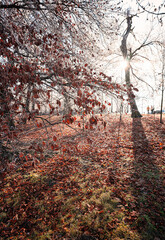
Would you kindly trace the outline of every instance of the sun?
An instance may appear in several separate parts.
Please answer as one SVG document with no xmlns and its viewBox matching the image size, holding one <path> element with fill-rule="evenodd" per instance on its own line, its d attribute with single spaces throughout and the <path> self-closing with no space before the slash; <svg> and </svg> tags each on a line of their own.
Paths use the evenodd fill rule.
<svg viewBox="0 0 165 240">
<path fill-rule="evenodd" d="M 129 66 L 129 61 L 127 60 L 123 60 L 121 63 L 121 69 L 125 69 L 124 70 L 128 68 Z"/>
</svg>

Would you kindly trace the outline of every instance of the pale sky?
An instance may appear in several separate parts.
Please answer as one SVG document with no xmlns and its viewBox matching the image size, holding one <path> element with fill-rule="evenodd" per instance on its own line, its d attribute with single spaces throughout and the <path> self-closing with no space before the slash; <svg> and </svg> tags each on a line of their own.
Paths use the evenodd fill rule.
<svg viewBox="0 0 165 240">
<path fill-rule="evenodd" d="M 148 48 L 144 48 L 144 50 L 138 53 L 143 57 L 136 57 L 135 62 L 132 62 L 132 65 L 137 72 L 136 73 L 138 77 L 147 82 L 154 88 L 158 88 L 159 84 L 160 86 L 161 75 L 157 73 L 161 73 L 161 65 L 160 60 L 158 57 L 158 52 L 156 51 L 153 45 L 149 54 Z M 151 35 L 149 41 L 158 40 L 162 40 L 161 35 L 162 31 L 162 36 L 165 28 L 165 22 L 163 28 L 156 18 L 154 21 L 152 14 L 148 15 L 145 13 L 139 15 L 139 17 L 134 17 L 132 26 L 134 27 L 133 31 L 135 36 L 135 39 L 130 33 L 128 40 L 129 45 L 133 50 L 140 46 L 143 42 L 147 35 L 150 31 L 152 29 Z M 120 47 L 122 36 L 126 27 L 126 21 L 122 23 L 123 29 L 123 33 L 121 30 L 121 35 L 112 48 L 116 53 L 116 55 L 109 55 L 109 57 L 105 57 L 105 64 L 103 64 L 103 68 L 108 75 L 114 76 L 113 80 L 116 79 L 116 81 L 120 83 L 124 77 L 124 73 L 122 57 L 121 57 Z M 132 82 L 134 86 L 139 88 L 139 92 L 136 95 L 140 97 L 137 100 L 138 107 L 141 112 L 147 112 L 147 106 L 154 105 L 155 110 L 159 110 L 161 101 L 161 93 L 160 89 L 156 91 L 152 91 L 151 88 L 144 84 L 138 80 Z M 138 7 L 135 4 L 137 0 L 124 0 L 125 9 L 131 6 L 131 11 L 133 12 L 134 7 Z M 148 2 L 155 5 L 155 7 L 159 6 L 161 3 L 165 3 L 165 1 L 159 0 L 142 0 L 141 2 L 144 6 Z M 140 87 L 136 86 L 136 82 L 140 82 L 139 86 Z M 165 96 L 164 98 L 164 110 L 165 108 Z M 119 21 L 122 22 L 124 18 Z M 148 57 L 148 60 L 144 59 Z M 165 6 L 163 10 L 165 11 Z M 148 17 L 150 19 L 147 21 Z M 118 51 L 115 50 L 118 49 Z"/>
</svg>

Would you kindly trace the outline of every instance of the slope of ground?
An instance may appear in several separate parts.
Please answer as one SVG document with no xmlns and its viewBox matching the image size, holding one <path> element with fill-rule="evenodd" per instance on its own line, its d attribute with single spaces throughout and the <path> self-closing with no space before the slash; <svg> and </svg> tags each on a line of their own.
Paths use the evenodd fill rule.
<svg viewBox="0 0 165 240">
<path fill-rule="evenodd" d="M 98 121 L 98 125 L 94 128 L 89 130 L 87 125 L 84 131 L 79 131 L 81 121 L 74 123 L 70 127 L 56 124 L 49 129 L 38 129 L 38 131 L 32 131 L 32 126 L 27 126 L 26 133 L 21 135 L 21 143 L 17 146 L 22 152 L 18 162 L 11 162 L 1 181 L 0 198 L 0 239 L 36 239 L 40 240 L 47 239 L 108 239 L 117 240 L 121 239 L 142 240 L 163 240 L 165 235 L 165 153 L 165 126 L 159 123 L 158 118 L 151 115 L 145 116 L 141 119 L 131 119 L 129 115 L 123 116 L 121 120 L 118 115 L 104 117 L 106 128 L 104 122 Z M 38 150 L 40 154 L 40 161 L 38 155 L 31 150 Z"/>
</svg>

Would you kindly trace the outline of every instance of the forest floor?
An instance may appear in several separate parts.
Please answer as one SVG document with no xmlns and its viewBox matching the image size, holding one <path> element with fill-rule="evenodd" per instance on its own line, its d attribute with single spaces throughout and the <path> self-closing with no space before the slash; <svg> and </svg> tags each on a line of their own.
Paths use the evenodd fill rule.
<svg viewBox="0 0 165 240">
<path fill-rule="evenodd" d="M 0 183 L 0 239 L 47 240 L 45 239 L 72 240 L 94 239 L 113 240 L 125 239 L 134 240 L 165 240 L 165 128 L 165 124 L 160 124 L 158 116 L 146 115 L 139 119 L 132 119 L 127 115 L 123 115 L 121 121 L 118 115 L 108 115 L 103 118 L 107 125 L 100 121 L 92 130 L 85 125 L 85 131 L 79 131 L 82 126 L 82 122 L 77 120 L 69 126 L 62 124 L 56 124 L 49 127 L 36 122 L 38 129 L 29 124 L 25 126 L 17 141 L 13 139 L 13 145 L 20 153 L 19 158 L 13 158 L 8 165 L 8 170 L 4 173 Z"/>
</svg>

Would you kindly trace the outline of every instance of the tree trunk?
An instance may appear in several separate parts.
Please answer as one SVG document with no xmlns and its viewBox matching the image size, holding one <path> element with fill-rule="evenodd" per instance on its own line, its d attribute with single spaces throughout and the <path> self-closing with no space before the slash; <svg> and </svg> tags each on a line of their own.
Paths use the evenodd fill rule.
<svg viewBox="0 0 165 240">
<path fill-rule="evenodd" d="M 162 85 L 162 89 L 161 102 L 161 106 L 160 119 L 160 123 L 163 123 L 162 112 L 163 114 L 163 105 L 164 91 L 164 79 Z"/>
<path fill-rule="evenodd" d="M 125 34 L 124 34 L 122 39 L 120 48 L 124 59 L 124 61 L 126 61 L 128 62 L 128 66 L 125 69 L 125 80 L 127 89 L 128 99 L 130 104 L 131 110 L 131 117 L 134 118 L 142 117 L 142 116 L 139 111 L 137 107 L 136 100 L 135 102 L 135 97 L 133 93 L 133 91 L 131 87 L 130 72 L 130 67 L 131 51 L 129 57 L 127 46 L 127 40 L 128 36 L 131 31 L 132 23 L 132 17 L 129 12 L 129 9 L 127 12 L 127 28 Z"/>
<path fill-rule="evenodd" d="M 127 90 L 128 99 L 130 104 L 131 112 L 131 117 L 134 118 L 138 118 L 143 116 L 140 113 L 136 104 L 135 97 L 131 87 L 130 74 L 130 67 L 128 66 L 125 70 L 125 78 Z"/>
<path fill-rule="evenodd" d="M 26 96 L 25 97 L 25 114 L 22 120 L 24 125 L 25 124 L 27 123 L 27 115 L 25 115 L 30 113 L 30 101 L 32 89 L 31 87 L 31 83 L 28 83 Z"/>
<path fill-rule="evenodd" d="M 11 115 L 10 113 L 10 109 L 7 100 L 6 102 L 6 97 L 8 93 L 6 92 L 4 92 L 6 91 L 2 89 L 0 92 L 0 98 L 1 104 L 2 102 L 1 109 L 2 113 L 0 111 L 1 115 L 3 113 L 3 115 L 4 115 L 6 119 L 6 123 L 8 124 L 9 128 L 11 131 L 15 129 L 15 125 L 14 120 Z"/>
<path fill-rule="evenodd" d="M 164 92 L 164 76 L 165 62 L 165 50 L 164 48 L 163 55 L 163 59 L 162 74 L 162 86 L 161 101 L 161 108 L 160 119 L 160 123 L 163 123 L 162 112 L 163 114 L 163 106 Z"/>
<path fill-rule="evenodd" d="M 8 157 L 9 159 L 8 152 L 7 148 L 3 145 L 2 141 L 0 139 L 0 162 L 1 166 L 0 171 L 2 171 L 6 168 L 7 162 Z"/>
<path fill-rule="evenodd" d="M 66 92 L 64 90 L 64 111 L 63 116 L 64 114 L 65 118 L 69 118 L 67 117 L 71 114 L 70 99 Z"/>
</svg>

